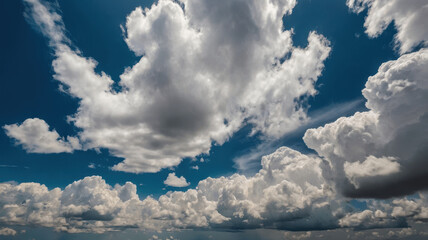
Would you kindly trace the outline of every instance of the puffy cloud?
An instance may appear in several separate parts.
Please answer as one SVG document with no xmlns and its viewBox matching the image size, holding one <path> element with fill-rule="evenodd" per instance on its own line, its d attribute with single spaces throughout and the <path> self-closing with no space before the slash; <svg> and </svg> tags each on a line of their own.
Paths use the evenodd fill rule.
<svg viewBox="0 0 428 240">
<path fill-rule="evenodd" d="M 114 155 L 125 160 L 114 166 L 114 170 L 130 172 L 156 172 L 161 169 L 178 165 L 183 157 L 194 157 L 202 153 L 208 153 L 212 143 L 222 144 L 235 132 L 246 124 L 253 124 L 253 133 L 260 132 L 267 138 L 277 138 L 294 129 L 307 121 L 304 99 L 317 94 L 314 85 L 324 66 L 323 62 L 330 54 L 329 41 L 312 31 L 309 35 L 307 48 L 292 47 L 291 31 L 284 31 L 282 17 L 290 13 L 296 4 L 295 0 L 262 1 L 258 0 L 246 1 L 237 0 L 231 1 L 181 1 L 161 0 L 147 9 L 137 8 L 128 16 L 124 29 L 126 42 L 131 50 L 142 57 L 133 67 L 128 67 L 120 77 L 120 81 L 116 83 L 104 72 L 98 73 L 94 70 L 97 64 L 95 60 L 81 56 L 81 52 L 70 49 L 61 18 L 52 7 L 37 0 L 25 0 L 29 7 L 27 13 L 41 29 L 55 51 L 56 58 L 53 62 L 54 78 L 64 86 L 64 90 L 79 100 L 79 109 L 69 120 L 81 130 L 78 136 L 86 149 L 97 148 L 106 148 Z M 120 90 L 112 89 L 117 84 Z"/>
<path fill-rule="evenodd" d="M 400 50 L 401 53 L 409 52 L 414 48 L 421 44 L 427 47 L 428 43 L 428 31 L 426 27 L 426 22 L 428 22 L 428 3 L 424 0 L 347 0 L 347 4 L 354 12 L 359 13 L 368 8 L 368 14 L 365 20 L 366 33 L 372 37 L 376 37 L 379 35 L 393 22 L 398 32 L 395 37 L 395 41 Z"/>
<path fill-rule="evenodd" d="M 6 132 L 7 136 L 16 140 L 16 143 L 23 146 L 23 147 L 27 152 L 36 153 L 50 153 L 73 152 L 73 150 L 80 149 L 81 147 L 78 139 L 74 137 L 69 136 L 65 138 L 60 137 L 56 130 L 49 130 L 49 126 L 44 120 L 36 118 L 31 118 L 26 120 L 21 124 L 15 124 L 7 125 L 3 126 Z"/>
<path fill-rule="evenodd" d="M 190 185 L 183 176 L 179 177 L 176 176 L 175 173 L 169 173 L 169 174 L 167 178 L 164 182 L 165 185 L 176 187 L 185 187 L 189 185 Z"/>
<path fill-rule="evenodd" d="M 427 132 L 428 106 L 424 103 L 428 102 L 428 49 L 422 49 L 416 52 L 403 55 L 396 60 L 383 63 L 376 74 L 368 79 L 363 94 L 367 101 L 366 105 L 369 111 L 361 113 L 357 113 L 353 116 L 340 118 L 334 122 L 318 128 L 309 130 L 305 133 L 304 140 L 306 144 L 331 162 L 338 187 L 348 196 L 359 197 L 387 197 L 411 193 L 428 187 L 427 182 L 427 160 L 428 154 L 426 147 L 428 143 Z"/>
<path fill-rule="evenodd" d="M 331 183 L 328 179 L 328 163 L 315 156 L 305 155 L 284 146 L 271 154 L 263 157 L 261 170 L 255 175 L 251 177 L 235 174 L 229 177 L 210 178 L 200 181 L 196 188 L 185 191 L 171 191 L 161 196 L 157 200 L 151 197 L 139 199 L 136 185 L 128 182 L 123 185 L 110 186 L 99 176 L 86 177 L 70 184 L 63 190 L 57 188 L 49 190 L 43 185 L 36 183 L 0 183 L 0 224 L 13 225 L 27 225 L 52 227 L 59 231 L 76 232 L 91 232 L 100 233 L 130 228 L 136 228 L 154 231 L 172 229 L 245 229 L 264 228 L 305 231 L 349 227 L 357 229 L 407 227 L 407 221 L 426 221 L 428 217 L 428 202 L 425 194 L 421 193 L 417 196 L 392 200 L 365 200 L 367 208 L 363 210 L 357 210 L 330 187 Z M 308 237 L 307 233 L 287 235 L 301 238 Z"/>
<path fill-rule="evenodd" d="M 0 231 L 0 235 L 7 236 L 14 236 L 18 233 L 15 230 L 10 228 L 4 227 L 5 228 L 1 228 Z"/>
<path fill-rule="evenodd" d="M 61 231 L 76 232 L 101 232 L 126 228 L 137 228 L 156 230 L 176 228 L 257 228 L 264 227 L 293 230 L 314 229 L 324 229 L 338 226 L 338 218 L 344 215 L 341 202 L 335 199 L 335 193 L 321 175 L 325 164 L 317 157 L 305 155 L 285 147 L 279 149 L 274 153 L 263 158 L 262 163 L 263 168 L 253 177 L 247 177 L 237 174 L 228 177 L 208 178 L 200 182 L 196 189 L 190 189 L 184 192 L 169 192 L 156 200 L 150 197 L 140 200 L 136 193 L 136 186 L 129 182 L 122 186 L 111 187 L 99 176 L 86 177 L 69 185 L 63 190 L 56 188 L 49 191 L 46 186 L 35 183 L 24 183 L 20 184 L 6 183 L 0 184 L 0 223 L 12 225 L 35 225 L 51 227 Z"/>
</svg>

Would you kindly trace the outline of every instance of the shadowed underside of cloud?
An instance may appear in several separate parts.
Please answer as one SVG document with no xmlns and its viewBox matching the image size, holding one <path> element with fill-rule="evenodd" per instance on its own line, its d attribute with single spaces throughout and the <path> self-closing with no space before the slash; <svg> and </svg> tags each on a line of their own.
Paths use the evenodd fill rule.
<svg viewBox="0 0 428 240">
<path fill-rule="evenodd" d="M 252 177 L 235 174 L 230 177 L 208 178 L 200 182 L 196 188 L 185 191 L 168 192 L 157 200 L 150 197 L 142 200 L 136 195 L 137 186 L 129 182 L 122 186 L 110 186 L 99 176 L 86 177 L 69 185 L 63 190 L 57 188 L 49 190 L 43 185 L 36 183 L 0 183 L 0 224 L 15 225 L 30 225 L 52 227 L 60 231 L 75 232 L 101 232 L 130 228 L 138 228 L 148 230 L 158 230 L 192 228 L 227 229 L 242 229 L 269 228 L 291 230 L 316 230 L 349 227 L 359 229 L 397 227 L 406 227 L 408 221 L 428 221 L 428 207 L 425 195 L 421 195 L 412 199 L 406 198 L 389 201 L 367 201 L 368 209 L 359 211 L 352 207 L 346 200 L 337 195 L 324 176 L 328 163 L 315 156 L 304 155 L 296 151 L 283 147 L 262 159 L 262 169 Z"/>
<path fill-rule="evenodd" d="M 208 153 L 212 143 L 222 144 L 235 132 L 248 122 L 254 126 L 253 133 L 260 132 L 268 138 L 277 138 L 307 122 L 306 110 L 303 103 L 307 97 L 315 95 L 314 85 L 324 66 L 323 62 L 330 53 L 329 42 L 322 36 L 312 32 L 308 35 L 308 46 L 303 49 L 292 46 L 291 31 L 284 31 L 282 19 L 285 14 L 290 14 L 296 4 L 295 0 L 263 1 L 256 0 L 248 1 L 181 1 L 161 0 L 147 9 L 137 8 L 128 16 L 124 29 L 128 46 L 137 55 L 141 56 L 140 62 L 131 67 L 127 67 L 117 83 L 121 88 L 120 92 L 112 89 L 113 81 L 106 73 L 95 73 L 96 61 L 82 56 L 80 52 L 71 48 L 61 17 L 54 7 L 43 1 L 35 0 L 25 0 L 27 7 L 26 17 L 40 28 L 54 50 L 55 59 L 53 63 L 54 78 L 62 84 L 64 91 L 80 100 L 78 111 L 68 119 L 81 130 L 78 136 L 84 149 L 107 148 L 115 156 L 125 159 L 112 169 L 129 172 L 156 172 L 161 169 L 178 165 L 182 158 L 196 156 L 202 153 Z M 15 128 L 9 128 L 8 135 L 23 143 L 28 136 L 14 134 Z M 32 152 L 50 152 L 35 145 Z"/>
</svg>

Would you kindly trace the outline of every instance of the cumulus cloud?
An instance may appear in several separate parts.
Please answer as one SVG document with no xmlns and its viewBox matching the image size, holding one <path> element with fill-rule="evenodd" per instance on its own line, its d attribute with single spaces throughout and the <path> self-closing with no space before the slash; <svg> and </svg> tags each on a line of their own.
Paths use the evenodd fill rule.
<svg viewBox="0 0 428 240">
<path fill-rule="evenodd" d="M 304 140 L 306 144 L 331 162 L 338 187 L 348 196 L 355 197 L 387 197 L 408 194 L 427 187 L 427 160 L 428 154 L 426 147 L 428 143 L 427 132 L 428 106 L 424 103 L 428 102 L 428 49 L 422 49 L 416 52 L 403 55 L 396 60 L 383 63 L 376 74 L 368 79 L 363 94 L 367 100 L 366 105 L 369 111 L 356 114 L 350 117 L 340 118 L 334 122 L 318 128 L 309 130 L 305 133 Z"/>
<path fill-rule="evenodd" d="M 59 135 L 56 130 L 50 130 L 48 124 L 44 120 L 36 118 L 31 118 L 26 120 L 21 124 L 15 124 L 7 125 L 3 126 L 6 132 L 7 136 L 16 140 L 16 144 L 21 145 L 27 152 L 34 153 L 51 153 L 72 152 L 74 150 L 82 148 L 77 138 L 68 136 L 69 137 L 64 138 Z"/>
<path fill-rule="evenodd" d="M 347 0 L 347 4 L 354 12 L 359 13 L 368 8 L 368 13 L 364 25 L 366 29 L 366 33 L 371 37 L 376 37 L 379 35 L 393 22 L 398 32 L 395 37 L 396 46 L 400 49 L 400 53 L 405 53 L 410 51 L 414 48 L 421 44 L 424 46 L 428 46 L 428 30 L 425 25 L 428 21 L 428 3 L 424 0 Z"/>
<path fill-rule="evenodd" d="M 106 148 L 114 155 L 125 160 L 114 166 L 114 170 L 130 172 L 156 172 L 161 169 L 178 165 L 183 157 L 194 157 L 202 153 L 208 153 L 212 143 L 222 144 L 235 132 L 247 123 L 253 125 L 253 133 L 261 132 L 266 138 L 277 138 L 307 122 L 305 99 L 316 94 L 314 86 L 324 67 L 323 63 L 330 53 L 329 42 L 322 36 L 313 32 L 309 34 L 307 48 L 293 47 L 291 37 L 292 31 L 284 31 L 283 16 L 292 13 L 296 0 L 262 1 L 258 0 L 246 1 L 180 1 L 162 0 L 145 9 L 138 7 L 128 15 L 124 29 L 125 40 L 131 50 L 141 58 L 137 64 L 127 68 L 116 83 L 105 72 L 97 73 L 94 69 L 98 63 L 93 59 L 83 57 L 79 51 L 71 49 L 61 17 L 52 6 L 38 0 L 25 0 L 28 6 L 27 14 L 49 40 L 56 58 L 53 62 L 54 78 L 60 82 L 67 93 L 79 100 L 79 107 L 76 113 L 68 118 L 80 131 L 78 136 L 85 149 Z"/>
<path fill-rule="evenodd" d="M 158 200 L 148 197 L 142 200 L 138 198 L 135 185 L 129 182 L 122 186 L 110 186 L 99 176 L 86 177 L 69 185 L 63 190 L 57 188 L 49 190 L 43 185 L 36 183 L 0 183 L 0 223 L 12 225 L 33 225 L 51 227 L 61 231 L 74 232 L 101 232 L 126 228 L 137 228 L 156 230 L 176 228 L 255 228 L 265 227 L 292 230 L 315 229 L 324 229 L 338 226 L 338 218 L 344 215 L 341 202 L 334 199 L 334 193 L 322 176 L 323 161 L 317 157 L 305 155 L 285 147 L 270 155 L 263 157 L 262 168 L 259 173 L 252 177 L 235 174 L 229 177 L 208 178 L 200 182 L 196 189 L 190 189 L 185 192 L 176 191 L 160 196 Z"/>
<path fill-rule="evenodd" d="M 408 221 L 428 221 L 428 202 L 425 192 L 416 196 L 391 200 L 365 200 L 368 207 L 364 210 L 357 210 L 331 188 L 328 172 L 328 163 L 315 156 L 305 155 L 283 146 L 272 154 L 263 157 L 261 170 L 255 175 L 251 177 L 235 174 L 229 177 L 210 178 L 200 181 L 196 188 L 185 191 L 171 191 L 157 199 L 150 197 L 141 200 L 137 194 L 137 186 L 130 182 L 112 187 L 99 176 L 86 177 L 70 184 L 62 190 L 58 188 L 49 190 L 43 185 L 36 183 L 0 183 L 0 224 L 15 225 L 27 225 L 51 227 L 59 231 L 73 232 L 91 232 L 100 233 L 130 228 L 157 231 L 171 229 L 243 229 L 266 228 L 300 231 L 330 229 L 342 227 L 360 229 L 402 227 L 408 227 Z M 288 235 L 303 238 L 310 236 L 305 233 Z"/>
<path fill-rule="evenodd" d="M 18 233 L 15 230 L 10 228 L 4 227 L 5 228 L 0 228 L 0 235 L 7 236 L 14 236 Z"/>
<path fill-rule="evenodd" d="M 176 176 L 175 173 L 169 173 L 168 177 L 167 178 L 164 182 L 164 184 L 169 186 L 176 187 L 185 187 L 190 185 L 183 176 L 179 177 Z"/>
</svg>

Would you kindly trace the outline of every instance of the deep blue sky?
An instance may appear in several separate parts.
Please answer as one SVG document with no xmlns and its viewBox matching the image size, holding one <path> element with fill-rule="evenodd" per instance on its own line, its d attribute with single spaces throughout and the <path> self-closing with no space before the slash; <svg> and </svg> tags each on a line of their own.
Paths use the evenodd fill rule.
<svg viewBox="0 0 428 240">
<path fill-rule="evenodd" d="M 285 29 L 294 28 L 294 45 L 306 47 L 308 33 L 313 30 L 324 35 L 331 42 L 332 50 L 330 57 L 326 60 L 323 75 L 318 81 L 319 94 L 311 100 L 309 114 L 314 116 L 330 109 L 334 105 L 361 99 L 361 92 L 368 77 L 376 73 L 381 63 L 399 56 L 393 51 L 392 42 L 395 31 L 391 26 L 377 39 L 369 39 L 363 30 L 364 14 L 357 15 L 349 12 L 344 1 L 334 0 L 325 1 L 313 0 L 301 0 L 294 9 L 292 15 L 284 17 Z M 58 90 L 58 84 L 52 77 L 53 71 L 50 65 L 53 59 L 52 52 L 43 36 L 28 24 L 23 15 L 24 7 L 21 1 L 11 0 L 2 0 L 0 4 L 0 25 L 2 33 L 0 44 L 2 50 L 0 57 L 0 126 L 24 121 L 28 118 L 37 117 L 44 120 L 61 135 L 75 135 L 77 129 L 73 129 L 66 121 L 66 116 L 76 112 L 77 100 Z M 100 175 L 111 185 L 130 181 L 138 185 L 138 193 L 142 196 L 151 195 L 158 196 L 173 188 L 165 187 L 163 182 L 171 170 L 165 169 L 158 173 L 135 174 L 112 171 L 108 168 L 121 161 L 108 154 L 107 149 L 98 154 L 94 151 L 77 151 L 73 154 L 28 154 L 20 147 L 15 146 L 12 140 L 5 135 L 4 131 L 0 131 L 0 182 L 8 181 L 27 182 L 32 181 L 46 184 L 49 188 L 58 187 L 63 188 L 71 182 L 90 175 Z M 60 7 L 65 25 L 73 44 L 81 50 L 84 56 L 96 59 L 99 63 L 96 71 L 104 71 L 117 81 L 125 67 L 134 65 L 139 59 L 128 48 L 123 39 L 120 25 L 125 23 L 127 14 L 138 6 L 151 6 L 151 1 L 124 0 L 120 1 L 88 0 L 75 0 L 71 1 L 59 1 Z M 213 146 L 209 156 L 202 156 L 209 161 L 198 163 L 199 171 L 189 168 L 197 163 L 189 159 L 184 160 L 176 169 L 177 176 L 183 175 L 192 184 L 188 187 L 195 187 L 198 181 L 210 176 L 215 177 L 229 175 L 237 171 L 234 167 L 233 159 L 252 150 L 261 141 L 256 137 L 248 138 L 249 128 L 245 128 L 235 134 L 230 141 L 221 146 Z M 279 144 L 305 151 L 305 147 L 301 140 L 304 130 L 285 138 Z M 361 104 L 355 108 L 342 114 L 349 115 L 355 111 L 365 109 Z M 321 125 L 326 121 L 336 120 L 337 115 L 316 124 Z M 96 164 L 96 169 L 87 168 L 90 163 Z"/>
</svg>

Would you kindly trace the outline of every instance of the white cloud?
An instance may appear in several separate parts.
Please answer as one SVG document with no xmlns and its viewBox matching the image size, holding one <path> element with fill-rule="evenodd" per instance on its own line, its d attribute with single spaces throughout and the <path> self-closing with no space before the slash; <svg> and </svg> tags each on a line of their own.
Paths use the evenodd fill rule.
<svg viewBox="0 0 428 240">
<path fill-rule="evenodd" d="M 7 136 L 16 140 L 16 143 L 23 146 L 23 147 L 27 152 L 36 153 L 50 153 L 73 152 L 73 150 L 80 149 L 81 147 L 78 139 L 74 137 L 69 136 L 65 138 L 60 137 L 56 130 L 49 130 L 49 126 L 44 120 L 36 118 L 32 118 L 25 120 L 21 125 L 15 124 L 7 125 L 3 126 L 6 132 Z"/>
<path fill-rule="evenodd" d="M 199 166 L 197 165 L 190 167 L 195 170 L 199 170 Z"/>
<path fill-rule="evenodd" d="M 366 33 L 371 37 L 376 37 L 379 35 L 393 22 L 398 32 L 395 37 L 396 44 L 402 54 L 410 51 L 420 44 L 427 46 L 428 44 L 428 30 L 425 25 L 428 21 L 428 3 L 424 0 L 347 0 L 347 4 L 354 12 L 359 13 L 368 8 L 368 16 L 366 17 L 364 25 L 366 29 Z"/>
<path fill-rule="evenodd" d="M 0 228 L 0 235 L 7 236 L 14 236 L 18 233 L 13 229 L 5 227 L 2 228 Z"/>
<path fill-rule="evenodd" d="M 175 173 L 169 173 L 169 174 L 167 178 L 164 182 L 164 184 L 169 186 L 176 187 L 186 187 L 190 185 L 183 176 L 179 177 L 176 176 Z"/>
<path fill-rule="evenodd" d="M 308 37 L 308 46 L 302 49 L 292 46 L 291 31 L 283 31 L 282 16 L 290 14 L 296 2 L 292 0 L 270 1 L 266 0 L 238 1 L 190 1 L 177 2 L 168 0 L 161 0 L 147 9 L 137 8 L 128 16 L 124 29 L 126 42 L 131 50 L 142 57 L 138 63 L 126 69 L 118 83 L 123 89 L 116 92 L 112 87 L 113 81 L 105 72 L 95 73 L 97 63 L 93 59 L 82 57 L 80 52 L 74 51 L 69 47 L 61 17 L 49 6 L 36 0 L 28 1 L 28 13 L 49 39 L 57 57 L 53 62 L 54 78 L 59 81 L 70 95 L 80 100 L 77 113 L 69 117 L 70 122 L 80 129 L 79 138 L 86 149 L 107 148 L 113 155 L 125 159 L 112 169 L 129 172 L 156 172 L 161 169 L 178 165 L 183 157 L 194 157 L 202 153 L 208 153 L 212 143 L 222 144 L 235 132 L 248 122 L 254 125 L 253 132 L 260 132 L 267 138 L 277 138 L 307 122 L 306 110 L 302 99 L 315 95 L 314 85 L 324 67 L 323 62 L 330 52 L 329 43 L 323 36 L 311 32 Z"/>
<path fill-rule="evenodd" d="M 403 55 L 396 60 L 383 63 L 376 74 L 368 79 L 363 94 L 367 100 L 366 105 L 369 111 L 361 113 L 357 113 L 353 116 L 339 119 L 318 129 L 311 129 L 306 132 L 304 140 L 308 147 L 314 149 L 322 156 L 331 161 L 337 184 L 347 196 L 378 197 L 386 197 L 411 193 L 420 189 L 426 188 L 427 164 L 426 159 L 428 155 L 426 148 L 428 141 L 427 134 L 428 104 L 428 85 L 426 80 L 428 76 L 428 49 L 422 49 L 416 52 Z M 373 171 L 379 171 L 381 163 L 384 169 L 375 176 L 361 178 L 356 182 L 354 167 L 365 167 L 365 174 L 373 175 Z M 352 186 L 347 180 L 346 175 L 354 175 Z M 389 158 L 387 165 L 384 156 Z M 369 162 L 365 162 L 367 158 L 372 158 Z M 391 157 L 397 160 L 392 162 Z M 356 190 L 354 185 L 358 185 Z"/>
<path fill-rule="evenodd" d="M 158 230 L 176 228 L 245 228 L 257 228 L 264 226 L 272 228 L 287 229 L 314 228 L 318 229 L 334 227 L 341 212 L 340 203 L 334 200 L 334 192 L 327 184 L 322 176 L 322 162 L 319 158 L 307 156 L 287 148 L 282 148 L 272 154 L 264 157 L 262 163 L 263 168 L 257 175 L 248 178 L 237 174 L 230 177 L 208 178 L 200 182 L 196 189 L 190 189 L 185 192 L 169 192 L 156 200 L 150 197 L 140 200 L 136 193 L 136 186 L 129 182 L 122 186 L 111 187 L 99 176 L 88 177 L 70 184 L 63 191 L 57 188 L 49 191 L 45 186 L 35 183 L 24 183 L 20 184 L 8 183 L 0 184 L 0 223 L 6 224 L 29 225 L 52 227 L 58 230 L 72 232 L 100 232 L 133 227 L 150 230 Z"/>
<path fill-rule="evenodd" d="M 123 185 L 110 186 L 99 176 L 86 177 L 69 185 L 63 190 L 57 188 L 49 190 L 43 185 L 36 183 L 0 183 L 0 224 L 13 225 L 26 225 L 52 227 L 59 231 L 76 232 L 92 232 L 99 233 L 131 228 L 153 231 L 200 228 L 209 229 L 243 229 L 268 228 L 290 230 L 318 230 L 345 227 L 350 227 L 360 229 L 394 227 L 404 227 L 407 221 L 426 221 L 428 217 L 428 202 L 425 194 L 394 200 L 366 200 L 367 209 L 360 211 L 355 209 L 344 199 L 337 195 L 330 184 L 328 163 L 315 156 L 304 155 L 283 146 L 271 155 L 263 157 L 261 170 L 255 175 L 251 177 L 235 174 L 229 177 L 208 178 L 200 182 L 196 188 L 185 191 L 171 191 L 155 200 L 151 197 L 139 199 L 136 185 L 129 182 Z M 306 237 L 308 234 L 297 234 L 296 237 Z"/>
</svg>

